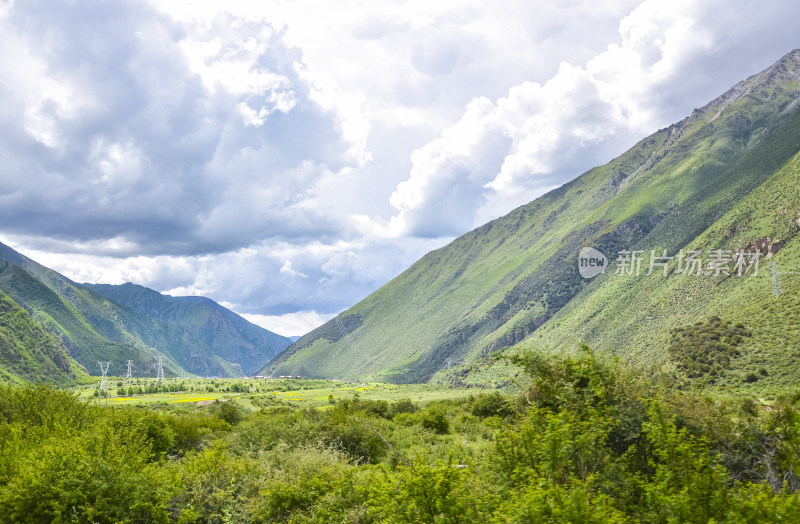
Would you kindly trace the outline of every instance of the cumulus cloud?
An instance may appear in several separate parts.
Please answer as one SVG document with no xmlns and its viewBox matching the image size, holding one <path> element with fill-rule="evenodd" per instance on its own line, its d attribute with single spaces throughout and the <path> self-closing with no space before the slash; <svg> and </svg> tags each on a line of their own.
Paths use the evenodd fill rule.
<svg viewBox="0 0 800 524">
<path fill-rule="evenodd" d="M 401 210 L 401 214 L 393 220 L 390 226 L 415 235 L 435 237 L 462 233 L 465 225 L 473 221 L 474 214 L 481 204 L 483 188 L 486 182 L 495 176 L 497 166 L 502 163 L 511 142 L 493 105 L 489 100 L 482 98 L 471 102 L 464 116 L 457 124 L 445 130 L 440 137 L 412 154 L 413 165 L 409 180 L 400 183 L 391 198 L 391 204 Z"/>
<path fill-rule="evenodd" d="M 297 207 L 314 183 L 315 172 L 334 172 L 353 162 L 335 116 L 310 98 L 310 87 L 298 71 L 303 62 L 300 51 L 285 44 L 279 31 L 263 20 L 243 20 L 220 14 L 208 23 L 180 25 L 143 5 L 124 2 L 98 6 L 28 3 L 14 5 L 0 21 L 3 48 L 16 54 L 17 60 L 2 60 L 0 135 L 0 217 L 7 232 L 86 242 L 122 237 L 139 253 L 180 255 L 236 249 L 258 239 L 325 235 L 337 219 Z"/>
<path fill-rule="evenodd" d="M 563 61 L 554 76 L 543 83 L 527 81 L 514 86 L 494 103 L 482 97 L 469 102 L 462 118 L 435 139 L 413 152 L 410 177 L 398 185 L 390 200 L 398 212 L 390 224 L 397 235 L 443 236 L 464 232 L 529 201 L 622 152 L 636 140 L 690 111 L 685 96 L 698 85 L 697 70 L 701 69 L 707 83 L 714 79 L 719 91 L 701 90 L 705 98 L 691 97 L 698 106 L 728 87 L 708 72 L 710 57 L 720 61 L 720 47 L 731 46 L 731 27 L 742 27 L 751 15 L 765 20 L 760 4 L 745 2 L 747 9 L 730 12 L 721 1 L 700 3 L 684 0 L 667 3 L 653 0 L 642 3 L 619 23 L 619 41 L 608 45 L 606 49 L 578 67 Z M 788 52 L 791 38 L 787 26 L 779 33 L 770 35 Z M 752 45 L 740 34 L 729 54 Z M 757 31 L 774 30 L 767 23 Z M 723 21 L 717 19 L 720 12 L 727 12 Z"/>
<path fill-rule="evenodd" d="M 366 297 L 424 253 L 618 155 L 643 136 L 682 117 L 745 76 L 757 72 L 797 45 L 794 25 L 800 6 L 793 2 L 616 0 L 599 4 L 592 0 L 547 3 L 414 0 L 365 4 L 359 0 L 262 3 L 243 0 L 178 2 L 49 3 L 0 1 L 0 231 L 5 242 L 78 281 L 119 283 L 130 281 L 173 294 L 202 294 L 271 325 L 310 326 Z"/>
</svg>

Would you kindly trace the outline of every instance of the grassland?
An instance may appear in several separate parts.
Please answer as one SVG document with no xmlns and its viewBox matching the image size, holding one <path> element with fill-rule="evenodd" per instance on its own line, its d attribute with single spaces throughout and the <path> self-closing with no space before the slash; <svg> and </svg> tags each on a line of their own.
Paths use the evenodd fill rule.
<svg viewBox="0 0 800 524">
<path fill-rule="evenodd" d="M 476 389 L 462 388 L 444 388 L 429 384 L 409 384 L 399 385 L 375 382 L 349 382 L 309 379 L 208 379 L 204 378 L 168 379 L 164 381 L 161 392 L 128 395 L 116 393 L 121 389 L 156 386 L 157 382 L 153 379 L 127 379 L 119 377 L 109 377 L 109 394 L 108 398 L 96 395 L 100 382 L 100 377 L 92 377 L 94 382 L 69 389 L 84 399 L 95 399 L 103 405 L 130 405 L 180 407 L 200 406 L 217 401 L 236 400 L 238 404 L 252 411 L 257 411 L 262 408 L 284 406 L 296 408 L 324 408 L 337 401 L 357 398 L 367 401 L 381 400 L 391 402 L 406 398 L 420 405 L 442 400 L 463 398 L 475 393 Z"/>
</svg>

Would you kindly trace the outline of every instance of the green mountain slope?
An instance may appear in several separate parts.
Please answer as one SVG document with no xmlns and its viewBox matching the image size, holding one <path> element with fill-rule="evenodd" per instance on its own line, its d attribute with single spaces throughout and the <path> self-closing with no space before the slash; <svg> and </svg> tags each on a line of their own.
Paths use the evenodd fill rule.
<svg viewBox="0 0 800 524">
<path fill-rule="evenodd" d="M 766 267 L 754 278 L 614 278 L 612 270 L 592 281 L 579 276 L 577 255 L 583 246 L 592 246 L 607 254 L 612 263 L 621 249 L 666 250 L 671 256 L 683 249 L 734 249 L 753 246 L 767 236 L 763 248 L 782 247 L 773 260 L 791 266 L 798 227 L 796 152 L 800 151 L 800 109 L 799 105 L 800 51 L 794 51 L 765 71 L 742 82 L 689 117 L 642 140 L 625 154 L 524 206 L 461 237 L 445 247 L 428 254 L 401 275 L 340 316 L 298 340 L 268 366 L 265 372 L 348 378 L 375 378 L 400 382 L 439 380 L 502 382 L 504 371 L 485 370 L 482 365 L 498 352 L 519 344 L 569 349 L 584 341 L 599 349 L 650 361 L 667 360 L 671 329 L 718 315 L 749 310 L 749 323 L 768 325 L 740 346 L 741 355 L 728 373 L 736 382 L 737 372 L 760 362 L 787 362 L 775 340 L 790 329 L 788 344 L 800 343 L 800 334 L 786 326 L 796 325 L 793 282 L 772 306 L 777 316 L 767 316 L 761 296 L 771 297 L 772 287 Z M 766 372 L 777 383 L 785 378 Z"/>
<path fill-rule="evenodd" d="M 166 328 L 167 346 L 179 361 L 187 363 L 202 351 L 211 352 L 225 360 L 239 365 L 245 374 L 251 374 L 259 370 L 271 359 L 292 343 L 291 339 L 278 335 L 253 324 L 213 301 L 203 297 L 174 297 L 163 295 L 149 288 L 128 283 L 121 285 L 88 284 L 84 286 L 117 303 L 161 321 Z"/>
<path fill-rule="evenodd" d="M 278 351 L 291 342 L 251 324 L 213 302 L 199 297 L 187 297 L 180 307 L 174 307 L 162 317 L 150 310 L 137 310 L 135 298 L 131 300 L 131 307 L 114 301 L 39 264 L 7 246 L 0 244 L 0 288 L 19 304 L 32 312 L 33 319 L 62 341 L 72 357 L 91 372 L 97 374 L 97 361 L 112 361 L 111 374 L 125 373 L 127 360 L 132 360 L 138 375 L 155 376 L 155 357 L 163 355 L 167 373 L 178 374 L 182 369 L 200 375 L 217 376 L 240 376 L 243 368 L 254 370 L 261 366 Z M 103 288 L 123 300 L 125 293 L 111 291 L 115 286 Z M 140 287 L 138 292 L 159 295 L 154 291 Z"/>
<path fill-rule="evenodd" d="M 602 276 L 521 345 L 525 347 L 546 347 L 560 352 L 583 342 L 598 350 L 626 354 L 637 352 L 648 361 L 659 361 L 667 355 L 673 331 L 716 317 L 745 326 L 753 335 L 744 338 L 737 347 L 739 358 L 733 359 L 723 382 L 741 389 L 776 390 L 800 380 L 800 235 L 800 152 L 770 179 L 745 197 L 687 246 L 685 250 L 751 250 L 758 245 L 764 253 L 757 276 L 752 270 L 746 277 L 708 276 L 694 277 L 674 274 L 675 264 L 671 264 L 669 278 L 658 274 L 629 278 L 610 274 Z M 646 239 L 636 247 L 645 248 L 644 244 L 657 245 L 655 240 Z"/>
<path fill-rule="evenodd" d="M 86 372 L 71 358 L 62 344 L 32 319 L 30 313 L 21 307 L 5 294 L 0 291 L 0 382 L 50 381 L 62 384 L 72 384 L 87 377 Z"/>
<path fill-rule="evenodd" d="M 31 312 L 32 318 L 58 339 L 68 350 L 71 356 L 87 368 L 90 373 L 98 374 L 97 361 L 115 360 L 119 363 L 132 360 L 139 369 L 152 364 L 153 358 L 142 343 L 139 348 L 131 344 L 112 340 L 87 318 L 83 311 L 91 312 L 91 308 L 83 301 L 79 300 L 82 290 L 76 285 L 65 280 L 61 282 L 56 275 L 48 275 L 49 279 L 58 283 L 63 295 L 58 293 L 35 276 L 16 264 L 0 260 L 0 289 L 20 305 Z M 63 296 L 68 294 L 73 300 L 69 301 Z M 113 311 L 112 306 L 108 303 L 105 307 Z M 84 310 L 78 309 L 75 303 Z M 96 318 L 101 315 L 90 315 Z"/>
</svg>

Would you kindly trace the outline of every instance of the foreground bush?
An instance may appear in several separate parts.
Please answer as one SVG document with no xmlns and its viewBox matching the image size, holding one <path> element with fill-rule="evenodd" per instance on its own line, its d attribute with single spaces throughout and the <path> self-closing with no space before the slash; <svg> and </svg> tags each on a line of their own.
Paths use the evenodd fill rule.
<svg viewBox="0 0 800 524">
<path fill-rule="evenodd" d="M 627 369 L 584 348 L 577 355 L 561 356 L 527 353 L 511 359 L 529 378 L 517 401 L 497 392 L 419 406 L 405 398 L 395 403 L 351 399 L 335 402 L 322 410 L 267 407 L 254 414 L 231 402 L 179 411 L 97 406 L 50 387 L 0 388 L 0 522 L 292 522 L 407 523 L 430 522 L 640 522 L 645 523 L 800 522 L 800 450 L 800 395 L 786 394 L 768 408 L 751 398 L 720 397 L 673 387 L 665 378 Z"/>
</svg>

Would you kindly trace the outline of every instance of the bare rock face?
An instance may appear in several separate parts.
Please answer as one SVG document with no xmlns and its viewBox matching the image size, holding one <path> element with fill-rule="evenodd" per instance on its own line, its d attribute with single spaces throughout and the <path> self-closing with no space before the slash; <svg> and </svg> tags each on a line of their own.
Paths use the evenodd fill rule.
<svg viewBox="0 0 800 524">
<path fill-rule="evenodd" d="M 784 242 L 782 241 L 778 241 L 769 245 L 767 248 L 767 253 L 766 258 L 770 258 L 774 255 L 784 246 Z"/>
<path fill-rule="evenodd" d="M 769 237 L 762 237 L 746 244 L 744 250 L 747 251 L 760 251 L 768 260 L 778 253 L 785 243 L 784 241 L 774 240 Z"/>
</svg>

